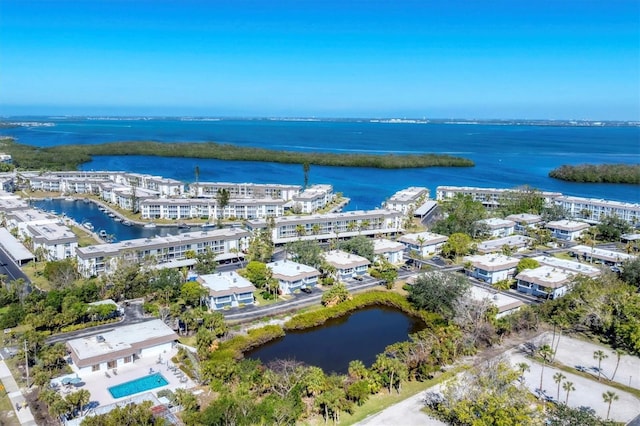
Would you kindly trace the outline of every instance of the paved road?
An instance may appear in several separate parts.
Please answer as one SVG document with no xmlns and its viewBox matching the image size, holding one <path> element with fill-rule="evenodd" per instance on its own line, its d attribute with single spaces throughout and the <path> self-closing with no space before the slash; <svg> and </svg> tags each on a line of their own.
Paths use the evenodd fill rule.
<svg viewBox="0 0 640 426">
<path fill-rule="evenodd" d="M 129 305 L 124 307 L 124 315 L 122 320 L 118 322 L 107 324 L 97 326 L 75 331 L 65 333 L 61 333 L 50 337 L 45 340 L 47 344 L 53 344 L 59 342 L 65 342 L 72 339 L 93 335 L 110 330 L 121 326 L 134 324 L 156 319 L 155 317 L 148 317 L 143 315 L 142 308 L 142 301 L 140 300 L 129 303 Z"/>
<path fill-rule="evenodd" d="M 14 263 L 14 262 L 4 250 L 5 249 L 0 248 L 0 274 L 5 275 L 11 280 L 24 279 L 26 283 L 30 284 L 29 278 L 24 274 L 18 265 Z"/>
</svg>

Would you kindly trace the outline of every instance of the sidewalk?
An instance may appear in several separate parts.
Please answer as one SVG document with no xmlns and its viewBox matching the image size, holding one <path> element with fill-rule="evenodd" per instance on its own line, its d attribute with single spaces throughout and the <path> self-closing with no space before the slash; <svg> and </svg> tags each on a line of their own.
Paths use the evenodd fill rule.
<svg viewBox="0 0 640 426">
<path fill-rule="evenodd" d="M 26 401 L 4 360 L 0 360 L 0 378 L 11 401 L 11 403 L 17 418 L 22 425 L 37 426 L 33 416 L 29 407 L 21 408 Z M 16 412 L 16 406 L 21 406 L 20 410 Z"/>
</svg>

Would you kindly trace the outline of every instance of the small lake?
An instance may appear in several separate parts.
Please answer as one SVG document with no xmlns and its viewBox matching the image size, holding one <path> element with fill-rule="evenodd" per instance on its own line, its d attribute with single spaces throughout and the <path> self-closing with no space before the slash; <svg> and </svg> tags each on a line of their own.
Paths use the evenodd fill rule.
<svg viewBox="0 0 640 426">
<path fill-rule="evenodd" d="M 244 354 L 246 358 L 260 359 L 264 365 L 277 359 L 292 359 L 322 368 L 326 373 L 335 372 L 341 374 L 347 373 L 349 361 L 360 360 L 369 368 L 374 361 L 377 355 L 383 352 L 387 345 L 408 340 L 408 335 L 424 329 L 425 325 L 421 320 L 409 316 L 399 310 L 388 307 L 376 306 L 362 309 L 345 316 L 327 321 L 324 325 L 304 330 L 287 332 L 286 336 L 270 342 Z"/>
</svg>

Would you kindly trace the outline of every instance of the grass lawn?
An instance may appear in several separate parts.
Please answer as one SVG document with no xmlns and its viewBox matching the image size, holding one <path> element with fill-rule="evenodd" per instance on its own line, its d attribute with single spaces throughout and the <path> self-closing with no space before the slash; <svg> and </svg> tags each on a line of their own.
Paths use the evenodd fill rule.
<svg viewBox="0 0 640 426">
<path fill-rule="evenodd" d="M 384 391 L 376 395 L 372 395 L 361 407 L 356 406 L 353 414 L 341 413 L 340 418 L 340 425 L 350 425 L 361 421 L 371 415 L 378 413 L 386 408 L 451 378 L 463 370 L 463 367 L 459 367 L 450 370 L 435 378 L 427 381 L 421 382 L 414 381 L 403 383 L 401 393 L 393 392 L 390 394 Z"/>
<path fill-rule="evenodd" d="M 19 426 L 20 424 L 16 416 L 14 411 L 10 400 L 3 386 L 0 390 L 0 425 L 7 426 Z"/>
<path fill-rule="evenodd" d="M 265 299 L 262 294 L 261 292 L 256 292 L 254 293 L 256 305 L 261 306 L 265 306 L 277 303 L 281 300 L 277 299 Z"/>
<path fill-rule="evenodd" d="M 35 286 L 41 290 L 46 291 L 51 290 L 51 286 L 49 282 L 42 274 L 43 268 L 44 270 L 45 263 L 41 262 L 33 262 L 33 261 L 22 267 L 22 270 L 29 279 Z"/>
<path fill-rule="evenodd" d="M 70 226 L 71 231 L 78 237 L 78 247 L 84 247 L 92 245 L 100 244 L 101 243 L 84 230 L 74 226 Z"/>
</svg>

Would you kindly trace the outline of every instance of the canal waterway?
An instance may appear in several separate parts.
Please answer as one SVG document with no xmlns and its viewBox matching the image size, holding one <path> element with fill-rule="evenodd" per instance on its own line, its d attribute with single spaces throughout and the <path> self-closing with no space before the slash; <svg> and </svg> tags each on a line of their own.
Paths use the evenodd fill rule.
<svg viewBox="0 0 640 426">
<path fill-rule="evenodd" d="M 413 318 L 394 308 L 377 306 L 363 309 L 342 317 L 330 320 L 323 325 L 305 330 L 288 332 L 285 336 L 245 353 L 245 358 L 259 359 L 265 364 L 278 359 L 295 360 L 322 368 L 327 373 L 334 372 L 342 374 L 347 373 L 349 361 L 360 360 L 367 366 L 371 366 L 378 354 L 382 353 L 387 346 L 394 343 L 408 340 L 409 334 L 422 330 L 425 325 L 421 320 Z"/>
<path fill-rule="evenodd" d="M 116 241 L 120 241 L 141 238 L 148 238 L 156 236 L 175 235 L 179 233 L 192 231 L 195 229 L 181 229 L 177 227 L 166 227 L 146 228 L 140 225 L 124 225 L 120 222 L 116 221 L 107 214 L 99 209 L 99 206 L 92 202 L 85 202 L 81 200 L 53 199 L 32 200 L 30 204 L 42 210 L 60 215 L 64 214 L 79 224 L 88 222 L 92 224 L 96 233 L 103 230 Z"/>
</svg>

